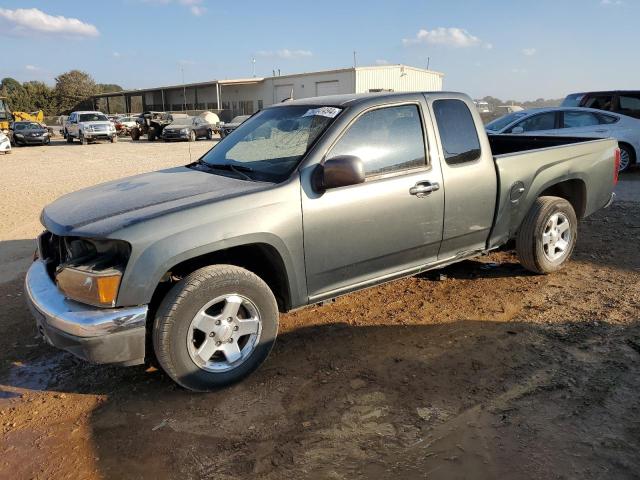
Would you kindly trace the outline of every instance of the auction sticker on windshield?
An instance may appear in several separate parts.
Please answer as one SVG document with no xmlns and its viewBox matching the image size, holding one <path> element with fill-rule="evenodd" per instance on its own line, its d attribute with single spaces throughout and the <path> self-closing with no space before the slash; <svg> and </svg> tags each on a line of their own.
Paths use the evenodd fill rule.
<svg viewBox="0 0 640 480">
<path fill-rule="evenodd" d="M 334 118 L 341 112 L 341 108 L 331 107 L 319 107 L 321 108 L 309 109 L 302 117 L 315 116 L 322 116 L 330 118 Z"/>
</svg>

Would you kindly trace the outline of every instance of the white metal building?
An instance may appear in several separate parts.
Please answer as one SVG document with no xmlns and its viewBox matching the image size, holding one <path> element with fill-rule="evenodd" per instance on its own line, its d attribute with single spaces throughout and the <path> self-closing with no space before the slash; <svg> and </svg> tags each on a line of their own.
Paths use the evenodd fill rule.
<svg viewBox="0 0 640 480">
<path fill-rule="evenodd" d="M 93 97 L 97 107 L 112 114 L 119 108 L 130 112 L 132 108 L 132 99 L 139 97 L 137 103 L 143 110 L 174 111 L 198 111 L 209 110 L 217 112 L 223 120 L 228 120 L 235 115 L 250 114 L 266 106 L 291 98 L 295 99 L 338 94 L 361 93 L 381 91 L 442 91 L 444 73 L 402 65 L 382 65 L 380 66 L 358 67 L 277 76 L 262 78 L 251 78 L 228 80 L 217 80 L 206 82 L 101 94 Z M 115 110 L 111 104 L 117 105 Z"/>
</svg>

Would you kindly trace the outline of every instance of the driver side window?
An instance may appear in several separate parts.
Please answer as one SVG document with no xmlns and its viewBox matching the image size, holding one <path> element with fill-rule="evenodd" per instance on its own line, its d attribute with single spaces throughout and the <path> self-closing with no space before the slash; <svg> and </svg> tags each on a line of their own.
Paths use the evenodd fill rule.
<svg viewBox="0 0 640 480">
<path fill-rule="evenodd" d="M 377 109 L 364 113 L 351 125 L 347 131 L 333 147 L 327 158 L 345 155 L 357 156 L 363 161 L 366 177 L 396 172 L 426 166 L 425 144 L 422 123 L 418 105 L 411 104 Z"/>
</svg>

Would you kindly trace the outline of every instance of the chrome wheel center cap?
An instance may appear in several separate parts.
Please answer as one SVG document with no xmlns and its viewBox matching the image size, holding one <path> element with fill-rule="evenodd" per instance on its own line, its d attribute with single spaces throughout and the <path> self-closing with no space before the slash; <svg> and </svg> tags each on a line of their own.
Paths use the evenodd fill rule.
<svg viewBox="0 0 640 480">
<path fill-rule="evenodd" d="M 223 322 L 222 324 L 216 327 L 215 332 L 217 341 L 226 342 L 232 337 L 234 330 L 233 323 Z"/>
</svg>

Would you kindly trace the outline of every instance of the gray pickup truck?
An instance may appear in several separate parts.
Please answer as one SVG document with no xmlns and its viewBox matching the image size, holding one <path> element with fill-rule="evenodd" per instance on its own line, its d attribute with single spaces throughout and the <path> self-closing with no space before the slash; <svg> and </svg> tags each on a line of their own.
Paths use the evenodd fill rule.
<svg viewBox="0 0 640 480">
<path fill-rule="evenodd" d="M 132 365 L 154 360 L 178 385 L 204 392 L 241 379 L 265 361 L 277 338 L 279 313 L 326 301 L 343 294 L 481 255 L 514 240 L 523 267 L 538 274 L 553 272 L 566 264 L 576 244 L 578 221 L 611 203 L 617 176 L 618 146 L 615 140 L 519 136 L 487 136 L 472 101 L 463 94 L 437 92 L 332 96 L 293 101 L 269 107 L 250 118 L 195 163 L 114 181 L 67 195 L 43 209 L 41 220 L 46 230 L 39 238 L 37 256 L 26 277 L 26 292 L 41 334 L 51 344 L 92 362 Z"/>
</svg>

